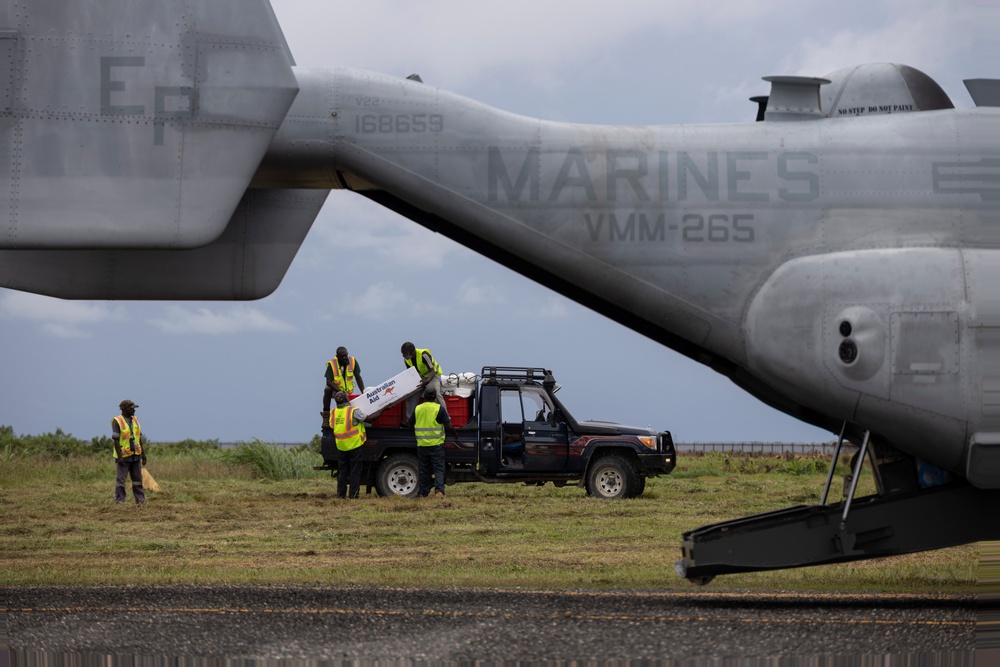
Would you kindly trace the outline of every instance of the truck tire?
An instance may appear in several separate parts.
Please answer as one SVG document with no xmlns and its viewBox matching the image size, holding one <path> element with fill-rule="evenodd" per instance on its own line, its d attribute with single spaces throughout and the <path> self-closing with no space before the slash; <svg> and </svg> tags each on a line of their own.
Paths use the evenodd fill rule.
<svg viewBox="0 0 1000 667">
<path fill-rule="evenodd" d="M 639 476 L 630 462 L 621 456 L 611 454 L 593 461 L 587 474 L 586 487 L 588 495 L 603 499 L 616 499 L 633 497 L 639 487 Z"/>
<path fill-rule="evenodd" d="M 376 490 L 379 496 L 400 496 L 410 498 L 417 498 L 418 488 L 418 470 L 416 456 L 411 454 L 398 453 L 390 456 L 383 460 L 379 466 L 376 475 Z"/>
</svg>

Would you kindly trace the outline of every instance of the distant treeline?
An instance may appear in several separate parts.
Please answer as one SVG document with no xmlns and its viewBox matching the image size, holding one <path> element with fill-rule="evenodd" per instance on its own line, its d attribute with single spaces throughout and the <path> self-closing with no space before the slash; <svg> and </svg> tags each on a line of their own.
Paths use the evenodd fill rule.
<svg viewBox="0 0 1000 667">
<path fill-rule="evenodd" d="M 686 453 L 735 452 L 745 454 L 797 454 L 832 453 L 836 443 L 832 442 L 799 443 L 777 442 L 706 442 L 686 443 L 680 442 L 674 445 L 678 452 Z M 855 447 L 850 443 L 845 443 L 845 447 Z"/>
<path fill-rule="evenodd" d="M 16 457 L 48 456 L 55 458 L 66 458 L 78 456 L 106 455 L 110 457 L 113 450 L 113 442 L 110 435 L 97 436 L 88 440 L 80 439 L 57 428 L 55 432 L 38 435 L 16 435 L 12 426 L 0 425 L 0 461 Z M 175 442 L 149 442 L 143 435 L 142 443 L 149 453 L 158 457 L 180 455 L 189 453 L 219 450 L 224 448 L 218 439 L 199 440 L 187 439 Z M 290 449 L 319 453 L 321 441 L 317 434 L 309 443 L 304 443 Z M 256 440 L 249 442 L 230 443 L 231 448 L 238 448 L 252 444 L 257 444 L 261 441 Z"/>
<path fill-rule="evenodd" d="M 0 424 L 0 459 L 9 458 L 13 456 L 50 456 L 56 458 L 63 458 L 104 454 L 110 456 L 113 450 L 113 441 L 109 435 L 98 436 L 88 440 L 77 438 L 57 428 L 55 432 L 38 435 L 15 435 L 13 427 Z M 180 453 L 195 450 L 220 449 L 219 440 L 199 440 L 188 439 L 171 443 L 154 443 L 157 453 L 168 451 Z M 143 436 L 143 445 L 149 445 L 148 441 Z"/>
</svg>

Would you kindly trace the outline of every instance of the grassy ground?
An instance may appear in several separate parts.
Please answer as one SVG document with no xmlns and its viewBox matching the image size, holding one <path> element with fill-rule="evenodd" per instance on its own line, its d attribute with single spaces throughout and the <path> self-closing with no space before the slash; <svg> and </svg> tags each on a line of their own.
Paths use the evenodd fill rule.
<svg viewBox="0 0 1000 667">
<path fill-rule="evenodd" d="M 108 456 L 52 460 L 14 456 L 0 459 L 0 581 L 10 584 L 277 583 L 559 588 L 642 588 L 691 590 L 692 585 L 674 575 L 681 533 L 704 524 L 786 506 L 818 503 L 825 477 L 820 459 L 747 459 L 717 455 L 682 457 L 675 475 L 650 480 L 643 498 L 606 502 L 586 497 L 583 489 L 476 484 L 454 485 L 445 499 L 412 500 L 366 496 L 356 501 L 337 501 L 334 480 L 319 472 L 283 482 L 262 478 L 255 467 L 212 452 L 195 452 L 157 459 L 153 449 L 149 469 L 162 487 L 143 508 L 112 503 L 114 463 Z M 975 592 L 978 563 L 977 546 L 971 545 L 936 552 L 787 571 L 718 577 L 710 589 L 917 591 L 922 592 Z M 871 493 L 871 481 L 864 479 L 859 493 Z M 833 493 L 841 493 L 838 474 Z"/>
</svg>

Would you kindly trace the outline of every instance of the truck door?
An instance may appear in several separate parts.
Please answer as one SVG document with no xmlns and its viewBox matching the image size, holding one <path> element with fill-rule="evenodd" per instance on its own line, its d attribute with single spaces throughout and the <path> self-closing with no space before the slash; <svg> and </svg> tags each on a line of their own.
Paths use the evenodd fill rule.
<svg viewBox="0 0 1000 667">
<path fill-rule="evenodd" d="M 500 406 L 501 428 L 500 432 L 501 452 L 501 468 L 523 468 L 525 447 L 523 438 L 524 424 L 524 419 L 519 389 L 517 387 L 501 389 L 500 398 Z"/>
<path fill-rule="evenodd" d="M 501 389 L 502 456 L 500 469 L 520 469 L 532 471 L 563 469 L 568 453 L 568 438 L 565 424 L 557 424 L 551 419 L 552 411 L 541 388 L 529 386 Z"/>
<path fill-rule="evenodd" d="M 539 387 L 525 386 L 521 388 L 522 409 L 524 415 L 523 436 L 525 451 L 526 468 L 533 470 L 561 470 L 565 468 L 568 455 L 568 428 L 564 421 L 555 422 L 553 406 L 548 402 L 545 392 Z"/>
<path fill-rule="evenodd" d="M 485 475 L 492 475 L 496 473 L 500 465 L 502 443 L 503 439 L 501 436 L 502 426 L 499 413 L 499 390 L 497 386 L 483 383 L 479 392 L 479 431 L 478 454 L 478 470 Z"/>
</svg>

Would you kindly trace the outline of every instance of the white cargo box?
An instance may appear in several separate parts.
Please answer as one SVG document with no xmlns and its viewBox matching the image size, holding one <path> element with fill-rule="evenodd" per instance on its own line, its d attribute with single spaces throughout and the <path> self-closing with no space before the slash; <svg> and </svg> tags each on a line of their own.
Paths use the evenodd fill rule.
<svg viewBox="0 0 1000 667">
<path fill-rule="evenodd" d="M 396 403 L 405 399 L 419 389 L 421 378 L 416 368 L 411 367 L 386 381 L 370 387 L 361 395 L 350 401 L 352 406 L 362 411 L 367 417 Z"/>
</svg>

